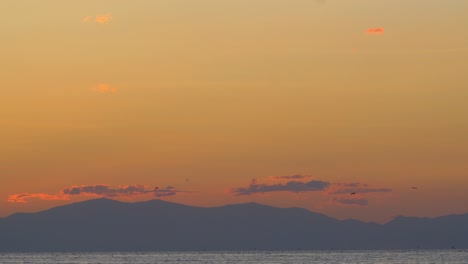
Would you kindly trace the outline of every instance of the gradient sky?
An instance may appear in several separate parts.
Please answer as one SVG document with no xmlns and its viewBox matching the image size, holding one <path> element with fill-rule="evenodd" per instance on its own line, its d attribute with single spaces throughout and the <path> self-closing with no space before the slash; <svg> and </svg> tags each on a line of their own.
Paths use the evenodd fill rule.
<svg viewBox="0 0 468 264">
<path fill-rule="evenodd" d="M 240 0 L 230 1 L 208 0 L 87 0 L 73 1 L 51 0 L 32 1 L 2 0 L 0 4 L 0 93 L 0 218 L 16 212 L 33 212 L 68 203 L 103 196 L 129 202 L 157 198 L 203 207 L 253 201 L 281 207 L 302 207 L 334 217 L 384 222 L 397 215 L 430 216 L 468 212 L 468 15 L 468 0 L 294 0 Z"/>
</svg>

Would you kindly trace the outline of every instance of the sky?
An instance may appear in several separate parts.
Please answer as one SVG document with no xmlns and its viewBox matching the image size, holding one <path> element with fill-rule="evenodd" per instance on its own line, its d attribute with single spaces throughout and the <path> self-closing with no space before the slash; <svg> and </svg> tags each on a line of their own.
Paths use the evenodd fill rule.
<svg viewBox="0 0 468 264">
<path fill-rule="evenodd" d="M 208 0 L 87 0 L 73 1 L 49 0 L 31 1 L 3 0 L 0 4 L 0 73 L 0 218 L 18 212 L 36 212 L 64 204 L 102 197 L 131 202 L 158 199 L 198 206 L 219 206 L 235 203 L 254 202 L 281 207 L 300 207 L 341 219 L 353 218 L 365 221 L 385 222 L 399 215 L 433 217 L 442 215 L 468 213 L 468 33 L 468 1 L 462 0 L 242 0 L 230 1 Z"/>
</svg>

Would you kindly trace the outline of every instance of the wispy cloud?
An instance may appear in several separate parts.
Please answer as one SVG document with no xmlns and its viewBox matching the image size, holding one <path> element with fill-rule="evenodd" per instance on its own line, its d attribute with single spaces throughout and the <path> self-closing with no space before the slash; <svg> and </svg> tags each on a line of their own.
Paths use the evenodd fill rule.
<svg viewBox="0 0 468 264">
<path fill-rule="evenodd" d="M 370 28 L 366 30 L 366 33 L 368 34 L 372 34 L 376 35 L 375 34 L 379 35 L 384 34 L 385 30 L 384 28 L 380 27 L 378 28 Z"/>
<path fill-rule="evenodd" d="M 100 15 L 97 15 L 95 18 L 95 22 L 96 22 L 100 24 L 105 24 L 109 22 L 112 18 L 112 14 L 104 14 Z"/>
<path fill-rule="evenodd" d="M 176 195 L 178 191 L 174 189 L 176 188 L 172 186 L 168 186 L 164 189 L 159 190 L 159 189 L 153 191 L 155 197 L 163 197 L 172 196 Z"/>
<path fill-rule="evenodd" d="M 242 187 L 233 189 L 233 193 L 237 196 L 246 195 L 250 195 L 258 193 L 274 192 L 278 192 L 282 191 L 298 193 L 303 192 L 320 191 L 326 189 L 330 184 L 329 182 L 314 180 L 305 182 L 297 181 L 290 181 L 286 183 L 272 184 L 259 184 L 254 178 L 248 187 Z"/>
<path fill-rule="evenodd" d="M 60 195 L 52 195 L 41 193 L 22 193 L 18 194 L 14 194 L 9 196 L 7 201 L 9 202 L 18 203 L 26 203 L 26 199 L 36 198 L 44 200 L 68 200 L 70 199 L 66 196 Z"/>
<path fill-rule="evenodd" d="M 86 23 L 90 21 L 91 17 L 92 16 L 87 16 L 83 18 L 82 21 L 84 23 Z"/>
<path fill-rule="evenodd" d="M 275 176 L 271 177 L 271 179 L 276 180 L 295 180 L 311 178 L 311 176 L 297 175 L 292 175 L 290 176 Z"/>
<path fill-rule="evenodd" d="M 160 197 L 171 196 L 175 195 L 178 191 L 172 186 L 168 186 L 162 189 L 156 188 L 153 190 L 147 189 L 142 185 L 133 185 L 123 186 L 119 188 L 113 188 L 108 185 L 94 185 L 88 186 L 76 186 L 68 188 L 62 191 L 64 194 L 73 195 L 90 195 L 88 194 L 102 196 L 110 198 L 119 197 L 128 197 L 151 193 L 153 193 L 155 197 Z"/>
<path fill-rule="evenodd" d="M 353 188 L 349 188 L 339 189 L 336 191 L 332 193 L 337 194 L 341 194 L 360 193 L 360 194 L 367 193 L 375 193 L 392 192 L 392 189 L 388 188 L 379 188 L 355 187 Z"/>
<path fill-rule="evenodd" d="M 112 19 L 112 14 L 108 13 L 110 14 L 104 14 L 96 15 L 94 18 L 94 20 L 92 19 L 93 17 L 91 16 L 87 16 L 82 19 L 83 24 L 84 23 L 93 22 L 100 24 L 105 24 L 109 23 Z"/>
<path fill-rule="evenodd" d="M 25 200 L 34 198 L 44 200 L 68 200 L 72 197 L 85 196 L 90 196 L 112 198 L 129 198 L 149 194 L 153 194 L 154 197 L 162 197 L 173 196 L 183 191 L 178 190 L 172 186 L 168 186 L 165 188 L 156 188 L 154 189 L 148 188 L 142 185 L 130 185 L 114 188 L 106 184 L 100 184 L 96 185 L 88 185 L 72 186 L 61 191 L 55 195 L 40 193 L 23 193 L 10 195 L 8 198 L 8 202 L 24 203 L 28 202 Z"/>
<path fill-rule="evenodd" d="M 115 93 L 117 92 L 117 88 L 116 88 L 104 83 L 101 84 L 99 84 L 96 88 L 95 86 L 95 90 L 99 92 L 100 93 Z"/>
<path fill-rule="evenodd" d="M 88 186 L 85 185 L 81 186 L 74 186 L 67 188 L 62 191 L 64 195 L 85 195 L 87 194 L 103 196 L 111 198 L 121 196 L 133 196 L 150 192 L 153 192 L 150 190 L 145 190 L 145 187 L 142 185 L 135 185 L 123 186 L 119 188 L 113 188 L 108 185 L 90 185 Z"/>
<path fill-rule="evenodd" d="M 261 179 L 253 178 L 247 187 L 234 188 L 226 192 L 236 196 L 254 195 L 260 193 L 286 192 L 297 193 L 302 193 L 306 192 L 315 193 L 319 193 L 331 196 L 329 205 L 362 206 L 367 206 L 371 198 L 379 194 L 392 192 L 392 189 L 388 188 L 383 188 L 367 185 L 369 184 L 358 182 L 331 182 L 323 180 L 309 179 L 314 177 L 296 174 L 298 175 L 284 176 L 272 176 Z"/>
<path fill-rule="evenodd" d="M 333 195 L 332 204 L 336 204 L 348 206 L 358 205 L 359 206 L 368 206 L 370 197 L 377 195 L 375 194 L 389 193 L 393 191 L 392 189 L 388 188 L 377 188 L 364 183 L 356 182 L 350 183 L 335 183 L 327 190 L 329 195 Z"/>
</svg>

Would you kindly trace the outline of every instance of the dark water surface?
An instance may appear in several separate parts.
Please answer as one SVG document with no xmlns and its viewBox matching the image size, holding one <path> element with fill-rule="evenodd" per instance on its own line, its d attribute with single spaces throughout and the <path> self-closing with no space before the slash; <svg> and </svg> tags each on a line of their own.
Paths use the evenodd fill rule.
<svg viewBox="0 0 468 264">
<path fill-rule="evenodd" d="M 94 263 L 112 264 L 117 263 L 133 263 L 137 264 L 150 263 L 268 263 L 268 264 L 275 263 L 468 263 L 468 250 L 418 250 L 414 251 L 259 251 L 237 252 L 113 252 L 91 253 L 0 253 L 0 263 L 75 263 L 79 264 Z"/>
</svg>

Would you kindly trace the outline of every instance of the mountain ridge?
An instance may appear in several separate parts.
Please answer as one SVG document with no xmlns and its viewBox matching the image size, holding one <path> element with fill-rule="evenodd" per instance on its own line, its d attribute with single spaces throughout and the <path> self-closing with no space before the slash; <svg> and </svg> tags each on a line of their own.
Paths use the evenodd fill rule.
<svg viewBox="0 0 468 264">
<path fill-rule="evenodd" d="M 404 249 L 427 248 L 468 248 L 468 214 L 443 216 L 434 218 L 398 217 L 384 224 L 368 223 L 353 219 L 340 220 L 301 208 L 281 208 L 255 203 L 232 204 L 216 207 L 199 207 L 169 202 L 158 199 L 132 203 L 100 198 L 56 207 L 36 213 L 17 213 L 0 219 L 0 252 L 14 251 L 101 251 L 232 250 L 257 250 L 336 249 Z"/>
</svg>

